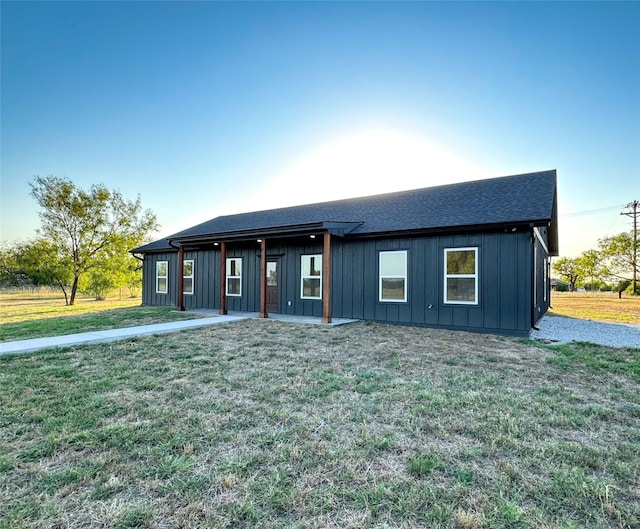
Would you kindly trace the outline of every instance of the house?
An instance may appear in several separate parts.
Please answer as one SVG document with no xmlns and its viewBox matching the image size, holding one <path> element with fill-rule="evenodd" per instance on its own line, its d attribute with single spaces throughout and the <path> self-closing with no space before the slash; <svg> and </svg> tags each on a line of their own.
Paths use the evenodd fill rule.
<svg viewBox="0 0 640 529">
<path fill-rule="evenodd" d="M 526 336 L 550 305 L 549 257 L 558 255 L 556 170 L 539 172 L 453 184 L 407 191 L 218 217 L 131 251 L 143 261 L 143 304 L 212 309 L 226 315 L 228 310 L 258 312 L 261 318 L 273 313 L 322 317 L 322 322 L 345 318 Z"/>
</svg>

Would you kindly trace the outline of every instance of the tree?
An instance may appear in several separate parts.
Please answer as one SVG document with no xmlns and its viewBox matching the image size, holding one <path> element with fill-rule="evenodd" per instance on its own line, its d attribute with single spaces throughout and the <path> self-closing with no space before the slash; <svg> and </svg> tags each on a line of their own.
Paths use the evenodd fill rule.
<svg viewBox="0 0 640 529">
<path fill-rule="evenodd" d="M 577 258 L 562 257 L 553 263 L 553 269 L 560 277 L 568 282 L 570 291 L 576 291 L 576 284 L 580 276 L 580 270 Z"/>
<path fill-rule="evenodd" d="M 583 252 L 579 257 L 575 259 L 578 274 L 584 283 L 596 283 L 600 280 L 604 279 L 607 274 L 603 272 L 602 265 L 602 258 L 597 250 L 588 250 Z"/>
<path fill-rule="evenodd" d="M 42 225 L 39 234 L 41 239 L 49 242 L 56 248 L 60 264 L 66 266 L 66 277 L 70 277 L 70 295 L 66 302 L 73 306 L 80 281 L 91 270 L 98 269 L 104 260 L 117 253 L 125 251 L 124 246 L 129 245 L 127 249 L 142 243 L 154 231 L 159 228 L 155 215 L 149 210 L 143 211 L 139 195 L 135 201 L 128 201 L 117 191 L 110 191 L 102 184 L 94 185 L 87 191 L 77 188 L 72 181 L 52 176 L 42 177 L 36 176 L 31 186 L 31 194 L 42 208 L 40 215 Z"/>
<path fill-rule="evenodd" d="M 142 276 L 140 263 L 128 251 L 132 248 L 140 245 L 143 241 L 125 239 L 121 239 L 105 251 L 103 257 L 98 264 L 87 273 L 81 284 L 81 290 L 94 296 L 98 300 L 104 299 L 109 291 L 119 288 L 127 287 L 131 293 L 139 292 L 139 288 L 135 288 L 142 283 Z"/>
<path fill-rule="evenodd" d="M 619 279 L 631 279 L 636 277 L 640 272 L 640 263 L 637 258 L 638 249 L 640 246 L 640 238 L 638 232 L 630 231 L 632 232 L 624 232 L 617 235 L 599 239 L 600 254 L 603 258 L 607 270 L 611 277 Z M 634 285 L 635 291 L 638 285 Z"/>
<path fill-rule="evenodd" d="M 54 243 L 41 239 L 35 239 L 22 244 L 16 244 L 13 250 L 16 271 L 30 280 L 33 285 L 55 286 L 61 289 L 65 297 L 65 302 L 69 305 L 69 292 L 73 277 L 69 260 Z"/>
</svg>

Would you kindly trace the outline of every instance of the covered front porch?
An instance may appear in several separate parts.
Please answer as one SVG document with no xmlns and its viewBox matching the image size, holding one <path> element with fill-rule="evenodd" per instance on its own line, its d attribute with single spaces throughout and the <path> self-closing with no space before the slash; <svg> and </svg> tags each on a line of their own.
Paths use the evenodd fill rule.
<svg viewBox="0 0 640 529">
<path fill-rule="evenodd" d="M 215 301 L 203 306 L 214 307 L 218 314 L 225 315 L 238 312 L 242 315 L 255 312 L 258 318 L 274 317 L 288 321 L 301 315 L 294 305 L 305 305 L 304 316 L 311 316 L 308 305 L 313 304 L 313 317 L 320 316 L 319 321 L 325 324 L 332 324 L 332 241 L 335 236 L 341 237 L 360 223 L 319 222 L 301 225 L 266 228 L 259 231 L 243 231 L 229 232 L 201 237 L 176 238 L 168 241 L 170 245 L 177 249 L 177 311 L 189 310 L 190 303 L 186 302 L 184 282 L 185 274 L 184 264 L 188 254 L 198 250 L 210 249 L 216 257 L 215 270 L 207 281 L 211 293 L 216 292 Z M 299 270 L 299 262 L 293 265 L 290 259 L 294 256 L 299 260 L 302 256 L 303 262 L 311 271 L 306 275 Z M 278 271 L 287 259 L 288 271 L 279 275 Z M 302 287 L 301 294 L 294 293 L 301 283 Z M 286 295 L 281 294 L 280 287 L 288 289 Z M 258 260 L 252 262 L 251 255 L 255 255 Z M 298 314 L 291 314 L 291 306 Z M 193 278 L 190 285 L 193 289 Z"/>
</svg>

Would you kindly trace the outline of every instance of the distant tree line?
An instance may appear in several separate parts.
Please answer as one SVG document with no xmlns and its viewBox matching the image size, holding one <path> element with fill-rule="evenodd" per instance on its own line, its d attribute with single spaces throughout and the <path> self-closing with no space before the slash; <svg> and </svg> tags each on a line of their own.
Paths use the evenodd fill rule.
<svg viewBox="0 0 640 529">
<path fill-rule="evenodd" d="M 567 283 L 569 291 L 574 291 L 578 288 L 584 288 L 589 291 L 614 291 L 620 293 L 634 294 L 634 286 L 632 280 L 635 268 L 635 277 L 640 277 L 640 264 L 637 259 L 640 239 L 637 231 L 631 231 L 599 239 L 597 249 L 587 250 L 577 257 L 563 257 L 553 262 L 553 270 L 559 277 Z M 640 294 L 640 286 L 635 284 L 635 294 Z"/>
<path fill-rule="evenodd" d="M 126 200 L 120 192 L 108 190 L 103 184 L 93 185 L 88 191 L 78 188 L 72 181 L 52 176 L 42 177 L 36 176 L 31 184 L 31 194 L 40 206 L 41 227 L 33 239 L 6 245 L 0 248 L 0 283 L 4 286 L 51 286 L 61 289 L 67 305 L 74 305 L 78 290 L 101 299 L 114 289 L 127 288 L 132 296 L 138 295 L 141 288 L 141 263 L 130 254 L 129 250 L 148 241 L 150 235 L 159 228 L 155 214 L 149 210 L 143 211 L 139 195 L 135 201 Z"/>
</svg>

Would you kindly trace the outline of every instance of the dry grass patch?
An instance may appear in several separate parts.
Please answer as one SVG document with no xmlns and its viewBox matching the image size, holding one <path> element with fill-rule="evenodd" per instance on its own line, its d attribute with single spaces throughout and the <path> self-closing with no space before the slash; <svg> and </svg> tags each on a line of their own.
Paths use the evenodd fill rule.
<svg viewBox="0 0 640 529">
<path fill-rule="evenodd" d="M 551 313 L 577 318 L 619 323 L 640 324 L 640 296 L 623 295 L 620 300 L 617 293 L 565 292 L 553 292 L 551 300 L 553 308 Z"/>
<path fill-rule="evenodd" d="M 139 306 L 141 302 L 141 297 L 133 298 L 111 298 L 101 301 L 97 301 L 93 298 L 78 295 L 73 306 L 66 306 L 64 296 L 59 292 L 53 292 L 46 290 L 38 291 L 17 293 L 13 292 L 0 292 L 0 320 L 3 324 L 22 322 L 41 319 L 85 314 L 120 308 Z"/>
<path fill-rule="evenodd" d="M 65 306 L 63 300 L 58 293 L 43 292 L 11 294 L 0 292 L 0 342 L 77 333 L 150 324 L 199 317 L 192 314 L 174 311 L 173 307 L 142 307 L 140 298 L 112 299 L 101 301 L 79 297 L 74 306 Z"/>
<path fill-rule="evenodd" d="M 532 346 L 515 340 L 483 335 L 362 323 L 339 327 L 309 326 L 272 321 L 249 320 L 181 333 L 0 359 L 0 528 L 82 527 L 219 528 L 245 527 L 333 528 L 508 528 L 637 527 L 640 522 L 639 464 L 640 404 L 638 381 L 623 368 L 613 372 L 575 358 L 571 367 L 556 360 L 565 350 Z M 638 351 L 622 350 L 631 362 L 638 362 Z"/>
</svg>

